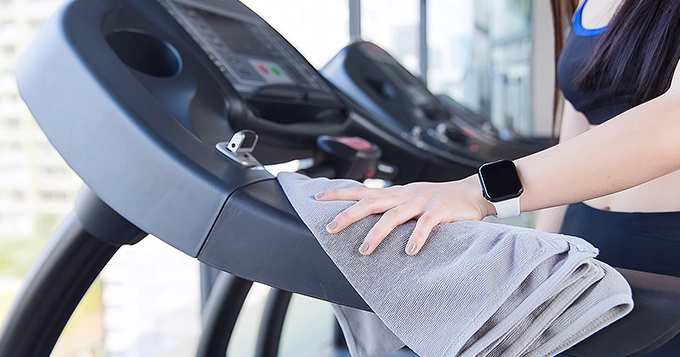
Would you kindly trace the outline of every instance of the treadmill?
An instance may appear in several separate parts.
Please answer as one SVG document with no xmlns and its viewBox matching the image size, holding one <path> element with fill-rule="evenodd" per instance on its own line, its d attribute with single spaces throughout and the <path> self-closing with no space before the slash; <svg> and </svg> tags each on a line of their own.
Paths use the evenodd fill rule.
<svg viewBox="0 0 680 357">
<path fill-rule="evenodd" d="M 405 137 L 413 137 L 417 132 L 420 139 L 445 151 L 469 157 L 475 157 L 486 162 L 496 159 L 513 159 L 534 153 L 550 146 L 550 140 L 529 139 L 503 140 L 491 122 L 483 118 L 449 97 L 433 95 L 421 81 L 414 76 L 383 49 L 371 42 L 359 41 L 345 47 L 321 69 L 321 73 L 341 90 L 365 108 L 393 131 Z"/>
<path fill-rule="evenodd" d="M 45 25 L 16 66 L 20 92 L 48 139 L 86 184 L 78 195 L 74 211 L 58 228 L 27 279 L 0 331 L 0 357 L 48 357 L 69 317 L 97 275 L 122 245 L 132 245 L 151 233 L 182 252 L 231 275 L 218 287 L 229 293 L 208 318 L 222 323 L 205 323 L 206 345 L 197 355 L 224 356 L 231 331 L 251 281 L 260 282 L 289 293 L 296 293 L 368 311 L 368 306 L 344 278 L 291 207 L 275 178 L 263 169 L 262 163 L 295 158 L 310 153 L 318 135 L 358 135 L 361 127 L 373 129 L 367 114 L 320 76 L 276 31 L 241 3 L 228 0 L 73 0 L 60 9 Z M 680 278 L 621 270 L 633 287 L 636 305 L 632 313 L 571 349 L 570 356 L 626 356 L 658 347 L 680 331 L 680 311 L 675 307 L 680 299 Z M 404 160 L 433 155 L 420 146 L 386 146 L 402 149 Z M 252 54 L 264 47 L 271 58 Z M 259 70 L 268 77 L 250 78 Z M 445 162 L 430 160 L 427 165 Z"/>
</svg>

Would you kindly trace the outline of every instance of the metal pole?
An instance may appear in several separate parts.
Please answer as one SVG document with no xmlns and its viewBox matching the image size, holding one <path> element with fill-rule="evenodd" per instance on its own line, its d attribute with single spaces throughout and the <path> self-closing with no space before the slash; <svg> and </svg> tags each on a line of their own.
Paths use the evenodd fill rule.
<svg viewBox="0 0 680 357">
<path fill-rule="evenodd" d="M 292 296 L 291 292 L 278 289 L 272 288 L 269 293 L 262 317 L 256 346 L 255 357 L 277 357 L 279 353 L 279 348 L 284 322 Z"/>
<path fill-rule="evenodd" d="M 218 275 L 204 309 L 203 314 L 203 329 L 195 357 L 207 357 L 226 356 L 229 343 L 239 315 L 253 282 L 226 273 L 222 273 Z"/>
<path fill-rule="evenodd" d="M 426 0 L 420 0 L 420 12 L 419 35 L 419 51 L 420 73 L 420 78 L 423 83 L 427 86 L 428 60 L 428 55 L 427 32 L 427 7 Z"/>
<path fill-rule="evenodd" d="M 50 355 L 59 336 L 78 304 L 100 272 L 122 244 L 134 244 L 147 235 L 117 213 L 102 201 L 84 185 L 77 198 L 74 212 L 66 218 L 54 233 L 41 258 L 34 266 L 5 321 L 4 326 L 0 326 L 0 357 L 46 357 Z"/>
<path fill-rule="evenodd" d="M 349 0 L 349 25 L 350 39 L 350 43 L 362 40 L 361 39 L 361 0 Z"/>
<path fill-rule="evenodd" d="M 201 301 L 201 311 L 204 310 L 211 292 L 214 284 L 220 272 L 220 271 L 204 263 L 200 263 L 200 279 Z"/>
</svg>

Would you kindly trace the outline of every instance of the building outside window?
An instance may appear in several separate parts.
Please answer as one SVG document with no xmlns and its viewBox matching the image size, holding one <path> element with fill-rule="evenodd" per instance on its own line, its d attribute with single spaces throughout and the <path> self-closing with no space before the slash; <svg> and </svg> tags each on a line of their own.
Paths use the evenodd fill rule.
<svg viewBox="0 0 680 357">
<path fill-rule="evenodd" d="M 75 194 L 80 184 L 79 180 L 47 142 L 19 97 L 14 76 L 14 66 L 20 53 L 29 43 L 34 33 L 25 32 L 28 23 L 44 22 L 45 16 L 38 19 L 23 6 L 17 6 L 21 1 L 1 0 L 0 5 L 0 320 L 3 320 L 30 267 L 38 256 L 58 222 L 71 211 Z M 77 349 L 96 352 L 101 342 L 102 324 L 94 322 L 101 313 L 101 298 L 96 287 L 84 301 L 81 311 L 66 331 L 59 346 L 54 352 L 55 356 L 65 356 Z M 56 178 L 48 168 L 59 168 L 59 179 L 64 183 L 56 189 L 46 191 L 39 187 L 37 180 L 38 176 L 47 176 L 48 180 Z M 44 7 L 44 12 L 52 12 L 64 0 L 47 0 L 35 5 Z M 37 149 L 46 145 L 49 155 Z"/>
<path fill-rule="evenodd" d="M 531 0 L 498 0 L 464 1 L 428 0 L 428 39 L 430 62 L 430 70 L 428 74 L 428 84 L 433 92 L 448 95 L 484 117 L 492 121 L 494 125 L 503 130 L 529 136 L 533 134 L 531 103 L 531 49 L 532 41 Z"/>
<path fill-rule="evenodd" d="M 362 39 L 377 44 L 389 53 L 415 76 L 420 76 L 419 47 L 419 0 L 363 0 L 361 4 L 361 23 Z"/>
</svg>

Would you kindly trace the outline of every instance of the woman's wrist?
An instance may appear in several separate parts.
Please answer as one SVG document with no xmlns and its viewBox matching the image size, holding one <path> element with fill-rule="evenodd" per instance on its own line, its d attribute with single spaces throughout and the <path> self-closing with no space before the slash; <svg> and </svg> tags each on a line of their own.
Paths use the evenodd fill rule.
<svg viewBox="0 0 680 357">
<path fill-rule="evenodd" d="M 496 215 L 496 210 L 494 206 L 487 200 L 483 197 L 481 184 L 477 175 L 472 175 L 458 182 L 463 184 L 465 188 L 465 191 L 469 198 L 475 203 L 479 210 L 482 218 Z"/>
</svg>

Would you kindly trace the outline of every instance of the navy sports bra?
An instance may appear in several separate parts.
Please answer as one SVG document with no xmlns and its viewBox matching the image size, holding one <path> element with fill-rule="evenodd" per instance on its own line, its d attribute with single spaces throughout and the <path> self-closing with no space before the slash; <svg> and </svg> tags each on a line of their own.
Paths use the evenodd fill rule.
<svg viewBox="0 0 680 357">
<path fill-rule="evenodd" d="M 576 83 L 579 70 L 593 52 L 600 35 L 605 31 L 606 27 L 595 29 L 585 29 L 582 25 L 582 10 L 587 1 L 585 0 L 575 13 L 572 27 L 564 48 L 558 61 L 557 70 L 557 78 L 559 86 L 565 97 L 573 106 L 576 110 L 583 113 L 591 124 L 600 124 L 635 106 L 635 100 L 632 89 L 617 95 L 613 95 L 600 91 L 586 91 L 577 87 Z"/>
</svg>

